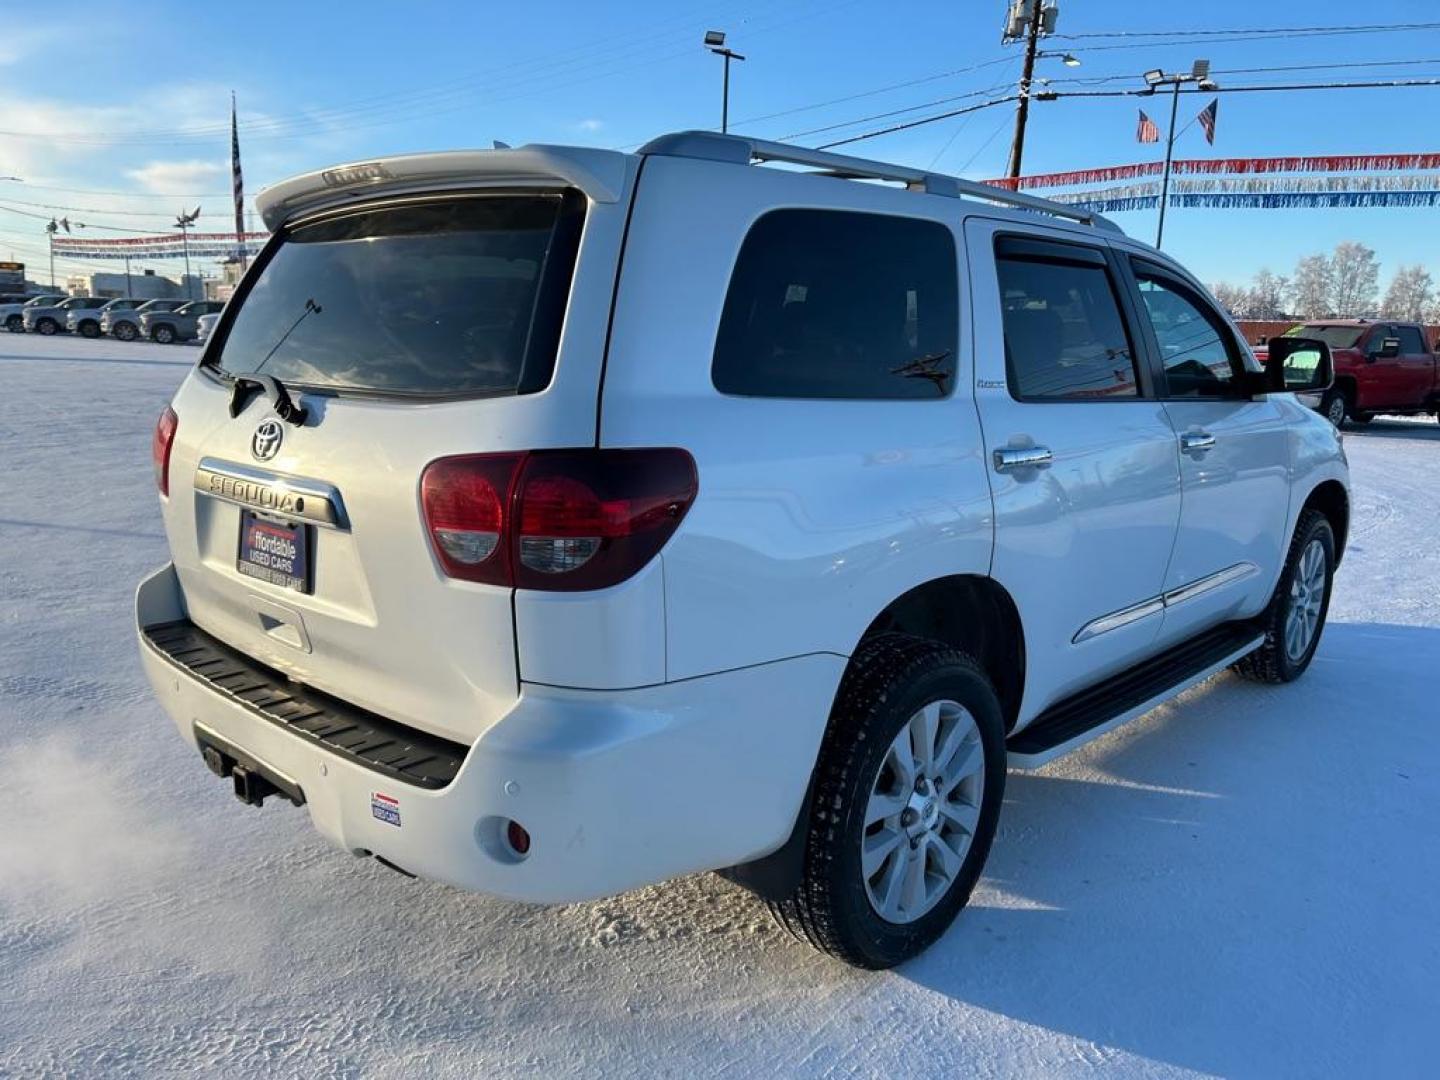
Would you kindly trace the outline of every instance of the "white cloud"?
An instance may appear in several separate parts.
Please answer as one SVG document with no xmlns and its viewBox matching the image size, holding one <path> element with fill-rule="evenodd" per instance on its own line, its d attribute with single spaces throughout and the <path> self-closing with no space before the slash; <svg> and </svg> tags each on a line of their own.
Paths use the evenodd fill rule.
<svg viewBox="0 0 1440 1080">
<path fill-rule="evenodd" d="M 138 168 L 127 170 L 125 175 L 139 183 L 146 191 L 157 194 L 184 194 L 208 189 L 207 185 L 215 182 L 228 171 L 220 162 L 211 160 L 183 160 L 179 161 L 152 161 Z"/>
<path fill-rule="evenodd" d="M 581 120 L 577 125 L 578 129 L 582 131 L 592 133 L 600 131 L 605 125 L 604 121 L 594 118 Z"/>
</svg>

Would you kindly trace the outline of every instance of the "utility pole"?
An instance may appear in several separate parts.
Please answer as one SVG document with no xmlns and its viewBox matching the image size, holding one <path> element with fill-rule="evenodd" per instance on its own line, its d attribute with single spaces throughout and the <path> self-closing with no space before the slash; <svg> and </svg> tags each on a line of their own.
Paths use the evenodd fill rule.
<svg viewBox="0 0 1440 1080">
<path fill-rule="evenodd" d="M 126 283 L 126 297 L 133 297 L 133 286 L 131 277 L 130 256 L 127 250 L 124 255 Z"/>
<path fill-rule="evenodd" d="M 1008 37 L 1011 30 L 1018 30 L 1020 20 L 1025 24 L 1025 53 L 1022 73 L 1020 81 L 1015 126 L 1007 175 L 1013 178 L 1021 174 L 1026 126 L 1028 115 L 1034 68 L 1042 27 L 1041 0 L 1015 0 L 1006 28 Z M 1050 20 L 1053 28 L 1053 14 Z M 1049 10 L 1055 12 L 1053 5 Z"/>
<path fill-rule="evenodd" d="M 185 294 L 187 299 L 193 300 L 190 276 L 190 267 L 188 247 L 188 229 L 193 226 L 199 217 L 201 208 L 198 206 L 188 214 L 183 211 L 177 216 L 176 225 L 182 232 L 182 248 L 184 256 L 185 278 Z"/>
</svg>

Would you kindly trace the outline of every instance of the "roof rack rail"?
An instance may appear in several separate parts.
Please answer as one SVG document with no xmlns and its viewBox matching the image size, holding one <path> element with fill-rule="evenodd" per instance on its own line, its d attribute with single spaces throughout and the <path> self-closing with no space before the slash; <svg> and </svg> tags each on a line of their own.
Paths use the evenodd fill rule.
<svg viewBox="0 0 1440 1080">
<path fill-rule="evenodd" d="M 825 175 L 850 179 L 874 179 L 905 183 L 909 189 L 953 197 L 969 197 L 1046 214 L 1124 234 L 1118 225 L 1096 212 L 978 182 L 910 167 L 742 136 L 702 131 L 685 131 L 657 137 L 639 148 L 639 154 L 708 159 L 738 164 L 777 162 L 814 167 Z"/>
</svg>

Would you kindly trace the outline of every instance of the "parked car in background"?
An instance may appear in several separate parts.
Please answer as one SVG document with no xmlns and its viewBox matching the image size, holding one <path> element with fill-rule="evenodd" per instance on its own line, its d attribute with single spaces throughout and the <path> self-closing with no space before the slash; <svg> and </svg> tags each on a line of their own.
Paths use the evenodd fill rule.
<svg viewBox="0 0 1440 1080">
<path fill-rule="evenodd" d="M 170 562 L 139 585 L 135 614 L 144 670 L 181 736 L 245 804 L 290 800 L 336 845 L 404 872 L 529 902 L 572 903 L 703 870 L 719 870 L 763 896 L 794 935 L 856 966 L 884 968 L 916 954 L 946 930 L 979 879 L 1003 804 L 1008 767 L 1039 767 L 1226 668 L 1267 684 L 1300 678 L 1317 649 L 1349 519 L 1348 470 L 1337 431 L 1293 396 L 1331 382 L 1325 343 L 1286 338 L 1262 371 L 1213 297 L 1177 262 L 1088 211 L 910 168 L 707 132 L 653 140 L 638 153 L 549 146 L 400 157 L 291 179 L 261 191 L 257 208 L 277 239 L 244 281 L 214 338 L 159 417 L 151 449 Z M 892 188 L 749 164 L 759 158 L 905 186 Z M 1054 808 L 1078 815 L 1083 790 Z M 179 782 L 157 766 L 146 784 Z"/>
<path fill-rule="evenodd" d="M 109 312 L 132 311 L 140 305 L 142 301 L 130 298 L 115 298 L 107 301 L 98 308 L 75 307 L 68 312 L 66 329 L 70 332 L 77 332 L 87 338 L 99 337 L 102 332 L 100 320 Z"/>
<path fill-rule="evenodd" d="M 1368 423 L 1376 413 L 1403 415 L 1432 413 L 1440 420 L 1440 343 L 1427 343 L 1424 326 L 1414 323 L 1380 320 L 1322 320 L 1297 325 L 1283 335 L 1323 340 L 1330 347 L 1335 369 L 1335 381 L 1329 392 L 1310 402 L 1338 427 L 1347 422 Z M 1268 357 L 1268 346 L 1256 346 L 1255 353 L 1263 360 Z"/>
<path fill-rule="evenodd" d="M 34 297 L 22 298 L 0 306 L 0 323 L 10 332 L 19 333 L 24 331 L 23 312 L 29 307 L 50 307 L 64 300 L 66 294 L 42 294 Z"/>
<path fill-rule="evenodd" d="M 178 299 L 154 299 L 141 302 L 133 309 L 103 310 L 100 316 L 100 331 L 123 341 L 133 341 L 140 336 L 140 317 L 146 313 L 170 312 L 183 305 L 186 301 Z"/>
<path fill-rule="evenodd" d="M 208 340 L 220 318 L 220 312 L 213 312 L 200 316 L 197 322 L 197 335 L 195 339 L 196 343 L 203 346 Z"/>
<path fill-rule="evenodd" d="M 142 335 L 158 343 L 167 344 L 192 340 L 198 335 L 198 319 L 206 314 L 219 312 L 224 306 L 222 301 L 192 301 L 183 304 L 169 312 L 147 311 L 140 313 L 140 331 Z"/>
<path fill-rule="evenodd" d="M 69 331 L 69 315 L 75 311 L 92 311 L 101 307 L 107 302 L 107 298 L 84 296 L 65 299 L 56 304 L 48 306 L 38 306 L 26 305 L 22 313 L 24 330 L 34 332 L 47 336 Z"/>
</svg>

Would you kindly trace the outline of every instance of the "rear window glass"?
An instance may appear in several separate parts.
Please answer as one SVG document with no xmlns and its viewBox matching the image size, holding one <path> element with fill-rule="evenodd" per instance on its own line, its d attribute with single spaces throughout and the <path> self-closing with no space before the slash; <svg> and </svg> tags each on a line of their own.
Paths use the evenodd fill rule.
<svg viewBox="0 0 1440 1080">
<path fill-rule="evenodd" d="M 723 311 L 712 366 L 713 385 L 724 393 L 749 396 L 842 399 L 937 399 L 953 389 L 958 316 L 956 253 L 950 229 L 935 222 L 852 212 L 796 209 L 771 211 L 754 224 L 741 247 Z"/>
<path fill-rule="evenodd" d="M 1287 330 L 1283 336 L 1298 336 L 1322 341 L 1331 348 L 1354 348 L 1367 327 L 1345 326 L 1323 326 L 1301 325 Z"/>
<path fill-rule="evenodd" d="M 549 384 L 577 245 L 583 200 L 559 193 L 465 197 L 377 207 L 319 220 L 290 230 L 273 250 L 238 306 L 213 363 L 229 375 L 262 372 L 299 385 L 422 395 L 452 395 L 530 392 Z"/>
</svg>

